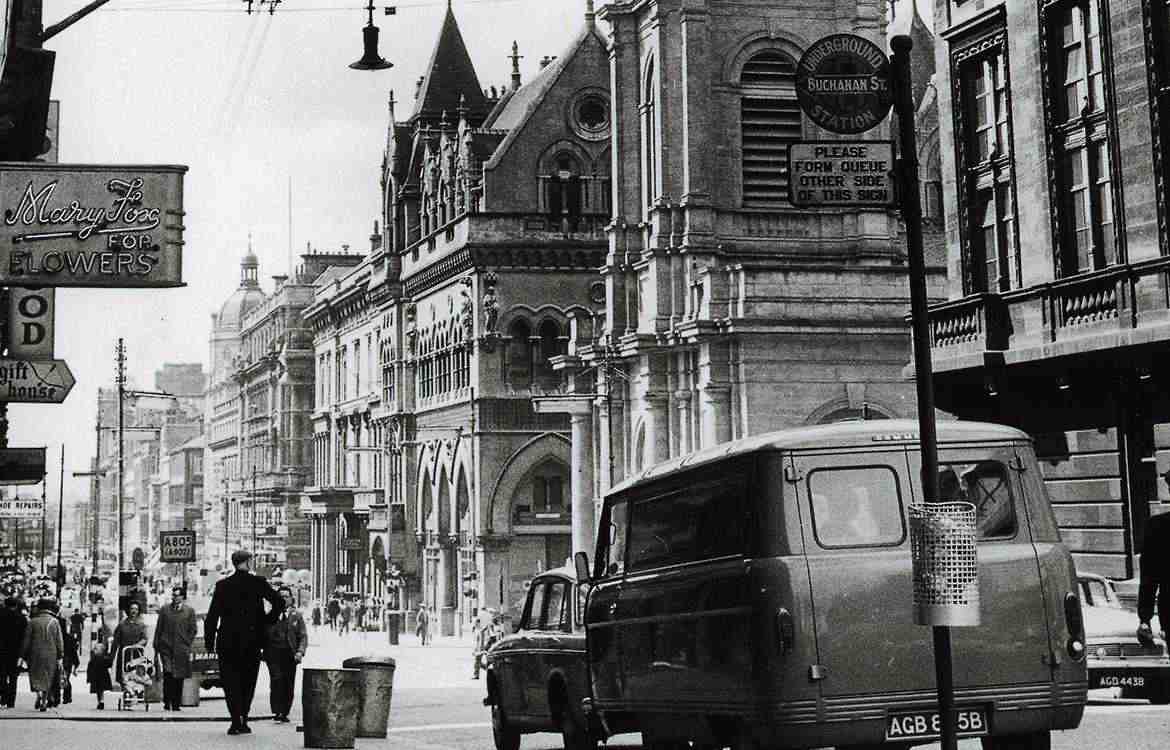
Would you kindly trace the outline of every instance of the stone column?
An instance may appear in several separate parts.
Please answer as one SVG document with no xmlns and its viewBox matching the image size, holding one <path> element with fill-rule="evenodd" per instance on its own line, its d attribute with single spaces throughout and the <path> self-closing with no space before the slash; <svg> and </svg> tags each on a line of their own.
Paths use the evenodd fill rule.
<svg viewBox="0 0 1170 750">
<path fill-rule="evenodd" d="M 571 435 L 571 462 L 570 473 L 572 554 L 581 551 L 592 553 L 595 539 L 593 432 L 593 396 L 581 394 L 556 397 L 545 397 L 534 399 L 534 408 L 537 413 L 566 413 L 570 415 Z"/>
</svg>

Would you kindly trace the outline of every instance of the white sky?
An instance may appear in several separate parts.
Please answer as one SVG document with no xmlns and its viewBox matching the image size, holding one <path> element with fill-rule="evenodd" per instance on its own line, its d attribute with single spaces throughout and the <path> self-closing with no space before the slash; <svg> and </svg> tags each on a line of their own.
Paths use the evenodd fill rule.
<svg viewBox="0 0 1170 750">
<path fill-rule="evenodd" d="M 377 4 L 373 21 L 381 30 L 380 53 L 396 66 L 384 72 L 353 71 L 346 66 L 360 57 L 366 12 L 359 0 L 284 0 L 274 13 L 245 14 L 242 0 L 114 0 L 45 44 L 57 53 L 52 96 L 61 101 L 60 156 L 61 163 L 180 164 L 190 166 L 185 181 L 184 288 L 172 290 L 57 290 L 56 357 L 67 361 L 78 382 L 63 405 L 11 405 L 10 446 L 48 445 L 49 498 L 57 498 L 60 444 L 66 445 L 66 497 L 88 498 L 88 482 L 69 473 L 87 469 L 93 451 L 97 388 L 113 384 L 115 340 L 126 339 L 129 372 L 135 387 L 154 390 L 153 372 L 167 362 L 207 362 L 210 316 L 239 284 L 239 262 L 251 231 L 265 291 L 271 291 L 271 275 L 289 271 L 289 244 L 298 255 L 308 244 L 335 252 L 343 243 L 364 251 L 380 208 L 379 172 L 386 134 L 388 91 L 394 89 L 399 119 L 411 114 L 415 80 L 424 73 L 448 0 L 394 0 Z M 532 78 L 543 55 L 558 55 L 582 26 L 585 0 L 453 0 L 454 10 L 483 87 L 508 84 L 512 39 L 519 43 L 524 81 Z M 44 25 L 52 25 L 84 5 L 84 0 L 45 0 Z M 930 0 L 917 0 L 928 23 Z M 292 184 L 292 227 L 289 233 L 289 180 Z M 397 5 L 395 17 L 381 14 L 387 4 Z"/>
</svg>

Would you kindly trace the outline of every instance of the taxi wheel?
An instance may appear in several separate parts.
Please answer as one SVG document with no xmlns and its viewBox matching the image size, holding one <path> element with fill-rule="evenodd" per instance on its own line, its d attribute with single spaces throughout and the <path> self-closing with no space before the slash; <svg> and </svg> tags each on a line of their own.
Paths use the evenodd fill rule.
<svg viewBox="0 0 1170 750">
<path fill-rule="evenodd" d="M 503 712 L 499 705 L 493 705 L 491 711 L 493 739 L 496 750 L 519 750 L 520 742 L 520 732 L 509 725 Z"/>
</svg>

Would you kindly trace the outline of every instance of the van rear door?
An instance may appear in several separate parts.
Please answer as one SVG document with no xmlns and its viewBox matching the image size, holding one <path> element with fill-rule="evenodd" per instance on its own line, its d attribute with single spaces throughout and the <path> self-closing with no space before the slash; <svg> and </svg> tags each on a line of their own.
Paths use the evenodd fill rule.
<svg viewBox="0 0 1170 750">
<path fill-rule="evenodd" d="M 1050 639 L 1045 600 L 1036 551 L 1028 528 L 1025 494 L 1013 446 L 1007 444 L 939 446 L 940 488 L 941 500 L 964 500 L 976 505 L 981 621 L 981 626 L 951 628 L 955 688 L 998 685 L 1046 685 L 1052 681 Z M 920 481 L 920 452 L 910 450 L 909 457 L 916 501 L 923 497 Z"/>
<path fill-rule="evenodd" d="M 824 453 L 794 453 L 789 481 L 797 486 L 813 600 L 821 697 L 827 698 L 852 695 L 872 696 L 891 691 L 929 690 L 934 687 L 930 630 L 913 624 L 911 567 L 906 509 L 912 498 L 906 452 L 886 446 L 879 450 Z"/>
</svg>

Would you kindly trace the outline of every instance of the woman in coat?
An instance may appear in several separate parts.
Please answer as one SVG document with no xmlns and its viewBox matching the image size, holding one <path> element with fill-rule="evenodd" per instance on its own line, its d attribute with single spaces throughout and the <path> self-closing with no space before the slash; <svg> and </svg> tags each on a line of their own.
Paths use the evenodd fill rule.
<svg viewBox="0 0 1170 750">
<path fill-rule="evenodd" d="M 127 617 L 115 628 L 111 653 L 115 661 L 115 681 L 122 684 L 122 665 L 123 657 L 121 651 L 124 647 L 137 645 L 146 646 L 148 642 L 147 635 L 147 627 L 141 617 L 140 606 L 137 601 L 131 601 L 127 607 Z"/>
<path fill-rule="evenodd" d="M 172 589 L 172 602 L 159 609 L 153 642 L 156 653 L 161 663 L 163 675 L 164 710 L 181 711 L 182 681 L 192 675 L 191 664 L 192 643 L 197 631 L 195 611 L 185 601 L 183 589 L 177 586 Z"/>
<path fill-rule="evenodd" d="M 40 711 L 48 710 L 48 692 L 59 669 L 64 655 L 64 646 L 62 633 L 57 619 L 51 611 L 52 601 L 41 600 L 34 609 L 33 614 L 26 629 L 21 649 L 21 653 L 27 665 L 31 691 L 36 692 L 36 709 Z"/>
</svg>

